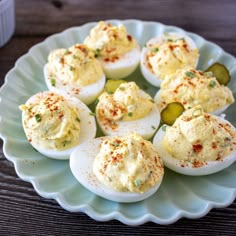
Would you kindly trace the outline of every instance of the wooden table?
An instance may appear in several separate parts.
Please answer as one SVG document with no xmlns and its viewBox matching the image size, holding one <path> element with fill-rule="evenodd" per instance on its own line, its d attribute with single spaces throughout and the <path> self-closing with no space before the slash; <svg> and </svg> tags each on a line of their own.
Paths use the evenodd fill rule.
<svg viewBox="0 0 236 236">
<path fill-rule="evenodd" d="M 87 22 L 105 19 L 136 19 L 157 21 L 167 24 L 175 25 L 198 34 L 216 43 L 232 55 L 236 56 L 236 2 L 232 0 L 207 0 L 191 0 L 187 1 L 161 0 L 126 0 L 113 1 L 91 0 L 48 0 L 16 0 L 16 28 L 14 36 L 9 43 L 0 49 L 0 85 L 4 84 L 4 77 L 8 70 L 12 68 L 17 58 L 26 53 L 31 46 L 41 41 L 50 35 L 70 27 L 81 25 Z M 141 235 L 145 234 L 182 235 L 236 235 L 236 202 L 225 208 L 211 210 L 208 215 L 200 219 L 181 219 L 174 224 L 165 226 L 148 223 L 138 227 L 129 227 L 115 220 L 108 222 L 96 222 L 83 213 L 70 213 L 61 208 L 54 200 L 45 199 L 37 195 L 31 184 L 24 182 L 17 177 L 12 163 L 5 159 L 2 149 L 2 142 L 0 142 L 0 235 L 107 235 Z"/>
</svg>

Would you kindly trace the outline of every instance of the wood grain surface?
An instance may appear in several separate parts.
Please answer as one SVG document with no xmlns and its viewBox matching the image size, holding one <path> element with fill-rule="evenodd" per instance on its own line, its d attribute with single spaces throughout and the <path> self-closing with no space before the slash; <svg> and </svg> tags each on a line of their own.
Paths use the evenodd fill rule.
<svg viewBox="0 0 236 236">
<path fill-rule="evenodd" d="M 137 19 L 161 22 L 165 24 L 175 25 L 183 28 L 188 31 L 194 32 L 219 45 L 232 55 L 236 56 L 236 0 L 190 0 L 186 1 L 182 0 L 116 0 L 49 0 L 16 0 L 16 28 L 14 36 L 4 47 L 0 48 L 0 86 L 4 83 L 5 73 L 14 66 L 15 61 L 29 50 L 31 46 L 43 40 L 48 36 L 73 26 L 81 25 L 87 22 L 96 21 L 103 19 Z M 206 216 L 200 219 L 182 219 L 171 225 L 158 225 L 150 222 L 137 227 L 126 226 L 115 220 L 107 222 L 96 222 L 83 213 L 70 213 L 61 208 L 55 201 L 42 198 L 36 193 L 31 184 L 24 182 L 17 177 L 13 165 L 4 156 L 2 148 L 2 141 L 0 141 L 0 235 L 120 235 L 236 235 L 236 202 L 225 208 L 211 210 Z"/>
</svg>

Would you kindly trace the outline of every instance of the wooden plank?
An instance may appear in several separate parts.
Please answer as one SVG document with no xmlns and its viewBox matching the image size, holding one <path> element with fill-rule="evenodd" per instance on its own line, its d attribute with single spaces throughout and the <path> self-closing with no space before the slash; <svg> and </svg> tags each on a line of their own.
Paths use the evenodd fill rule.
<svg viewBox="0 0 236 236">
<path fill-rule="evenodd" d="M 175 25 L 194 32 L 206 37 L 221 39 L 225 39 L 236 38 L 236 31 L 234 30 L 236 19 L 236 5 L 234 0 L 226 0 L 222 2 L 221 0 L 210 1 L 198 0 L 179 1 L 171 0 L 166 1 L 162 0 L 158 1 L 152 0 L 139 1 L 135 0 L 121 0 L 117 1 L 89 0 L 85 1 L 65 0 L 52 1 L 44 0 L 39 1 L 23 0 L 16 0 L 16 16 L 17 22 L 16 35 L 47 35 L 59 32 L 69 27 L 81 25 L 87 22 L 96 21 L 103 19 L 129 19 L 136 18 L 144 20 L 158 21 L 167 24 Z"/>
<path fill-rule="evenodd" d="M 150 222 L 138 227 L 129 227 L 115 220 L 107 222 L 97 222 L 82 213 L 71 213 L 64 210 L 53 200 L 45 199 L 39 196 L 34 190 L 31 184 L 21 181 L 16 175 L 11 163 L 1 157 L 2 153 L 0 151 L 0 203 L 1 207 L 0 216 L 0 230 L 1 236 L 8 235 L 83 235 L 86 231 L 86 235 L 141 235 L 145 234 L 154 235 L 158 232 L 158 235 L 227 235 L 233 235 L 236 231 L 236 226 L 235 222 L 236 216 L 236 203 L 231 204 L 228 208 L 218 209 L 214 209 L 204 218 L 195 220 L 191 219 L 182 219 L 172 225 L 167 226 L 154 224 Z M 188 234 L 183 233 L 188 231 Z"/>
</svg>

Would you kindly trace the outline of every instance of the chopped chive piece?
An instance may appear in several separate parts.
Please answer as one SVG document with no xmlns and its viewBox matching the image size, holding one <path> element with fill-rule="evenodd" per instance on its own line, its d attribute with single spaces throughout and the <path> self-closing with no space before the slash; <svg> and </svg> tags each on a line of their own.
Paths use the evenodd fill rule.
<svg viewBox="0 0 236 236">
<path fill-rule="evenodd" d="M 95 107 L 99 102 L 99 99 L 96 99 L 94 103 Z"/>
<path fill-rule="evenodd" d="M 79 122 L 80 122 L 80 120 L 77 116 L 76 120 Z"/>
<path fill-rule="evenodd" d="M 160 50 L 158 48 L 154 48 L 153 51 L 154 52 L 158 52 Z"/>
<path fill-rule="evenodd" d="M 85 60 L 85 61 L 81 63 L 84 65 L 85 65 L 89 63 L 89 60 Z"/>
<path fill-rule="evenodd" d="M 75 55 L 73 55 L 73 59 L 77 59 L 79 58 Z"/>
<path fill-rule="evenodd" d="M 117 147 L 119 146 L 119 143 L 116 141 L 114 141 L 113 144 L 116 148 Z"/>
<path fill-rule="evenodd" d="M 92 116 L 93 116 L 97 115 L 93 112 L 88 113 Z"/>
<path fill-rule="evenodd" d="M 75 68 L 72 66 L 70 66 L 70 71 L 73 71 Z"/>
<path fill-rule="evenodd" d="M 102 49 L 96 49 L 95 52 L 95 57 L 98 57 L 101 50 Z"/>
<path fill-rule="evenodd" d="M 167 126 L 165 125 L 164 125 L 160 128 L 164 131 L 166 131 Z"/>
<path fill-rule="evenodd" d="M 167 41 L 169 42 L 173 42 L 173 39 L 168 38 Z"/>
<path fill-rule="evenodd" d="M 150 99 L 150 102 L 154 103 L 156 102 L 152 99 Z"/>
<path fill-rule="evenodd" d="M 140 186 L 142 183 L 143 182 L 139 179 L 135 179 L 137 180 L 134 180 L 134 183 L 136 187 Z"/>
<path fill-rule="evenodd" d="M 129 117 L 132 117 L 133 115 L 132 111 L 131 113 L 130 111 L 128 114 Z"/>
<path fill-rule="evenodd" d="M 52 86 L 55 86 L 56 84 L 56 80 L 55 79 L 51 79 L 50 82 Z"/>
<path fill-rule="evenodd" d="M 156 127 L 152 125 L 151 128 L 155 130 L 156 128 Z"/>
<path fill-rule="evenodd" d="M 194 78 L 196 76 L 195 73 L 191 72 L 192 71 L 189 71 L 185 72 L 185 74 L 186 75 L 191 78 Z"/>
<path fill-rule="evenodd" d="M 66 55 L 69 54 L 70 50 L 69 52 L 69 49 L 67 49 L 64 54 Z"/>
<path fill-rule="evenodd" d="M 67 142 L 66 140 L 62 142 L 63 147 L 64 147 L 68 144 L 68 140 Z"/>
<path fill-rule="evenodd" d="M 107 177 L 108 181 L 111 182 L 112 182 L 112 180 L 108 175 Z"/>
<path fill-rule="evenodd" d="M 41 116 L 38 114 L 36 114 L 35 117 L 36 121 L 39 122 L 42 120 Z"/>
<path fill-rule="evenodd" d="M 213 88 L 216 86 L 216 82 L 217 81 L 211 80 L 209 84 L 210 87 Z"/>
</svg>

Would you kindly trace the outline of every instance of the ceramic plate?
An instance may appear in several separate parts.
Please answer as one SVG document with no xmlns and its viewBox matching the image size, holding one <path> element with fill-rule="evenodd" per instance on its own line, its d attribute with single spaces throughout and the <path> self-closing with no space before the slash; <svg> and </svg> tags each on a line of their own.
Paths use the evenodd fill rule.
<svg viewBox="0 0 236 236">
<path fill-rule="evenodd" d="M 35 151 L 28 142 L 22 128 L 21 121 L 21 112 L 18 107 L 26 101 L 33 94 L 47 89 L 43 77 L 43 67 L 51 50 L 62 47 L 68 47 L 76 43 L 82 42 L 96 23 L 89 23 L 82 26 L 71 28 L 61 33 L 53 35 L 30 49 L 28 53 L 20 58 L 13 69 L 7 74 L 5 82 L 0 91 L 0 135 L 4 142 L 3 148 L 5 156 L 14 164 L 18 176 L 25 181 L 31 182 L 38 194 L 46 198 L 54 199 L 65 209 L 72 212 L 84 212 L 92 218 L 99 221 L 105 221 L 116 219 L 128 225 L 139 225 L 149 221 L 161 224 L 170 224 L 182 217 L 197 218 L 205 215 L 214 207 L 225 207 L 234 201 L 236 194 L 236 163 L 219 173 L 201 177 L 190 177 L 175 173 L 166 168 L 163 182 L 159 190 L 151 197 L 138 203 L 124 204 L 109 201 L 95 195 L 87 190 L 76 181 L 69 168 L 69 162 L 50 159 Z M 137 39 L 141 47 L 152 37 L 162 32 L 176 31 L 189 35 L 196 43 L 200 52 L 200 57 L 198 68 L 203 70 L 216 61 L 225 64 L 230 71 L 232 79 L 229 85 L 236 98 L 236 59 L 218 46 L 197 35 L 173 26 L 168 26 L 155 22 L 145 22 L 137 20 L 110 20 L 111 23 L 116 25 L 122 23 L 127 27 L 127 31 Z M 153 96 L 157 89 L 147 84 L 143 79 L 138 68 L 127 80 L 137 80 L 139 85 Z M 225 112 L 228 120 L 236 127 L 236 102 Z"/>
</svg>

